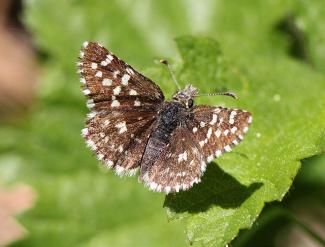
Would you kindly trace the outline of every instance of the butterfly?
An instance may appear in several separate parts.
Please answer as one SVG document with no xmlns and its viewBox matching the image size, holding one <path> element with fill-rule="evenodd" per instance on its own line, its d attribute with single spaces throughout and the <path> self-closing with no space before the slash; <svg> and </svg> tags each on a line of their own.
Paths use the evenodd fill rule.
<svg viewBox="0 0 325 247">
<path fill-rule="evenodd" d="M 95 42 L 84 42 L 83 47 L 80 52 L 78 67 L 83 94 L 87 97 L 87 106 L 90 110 L 86 120 L 86 127 L 82 131 L 82 135 L 85 139 L 88 147 L 94 151 L 100 161 L 107 167 L 111 168 L 119 175 L 133 176 L 139 171 L 139 179 L 151 190 L 160 192 L 173 193 L 191 188 L 195 183 L 199 183 L 208 163 L 225 152 L 230 152 L 233 146 L 243 140 L 243 136 L 247 131 L 252 119 L 251 114 L 244 110 L 234 109 L 204 105 L 194 105 L 194 99 L 198 94 L 198 90 L 191 85 L 187 85 L 183 90 L 178 90 L 173 96 L 171 101 L 166 101 L 162 90 L 152 81 L 135 70 L 101 45 Z"/>
</svg>

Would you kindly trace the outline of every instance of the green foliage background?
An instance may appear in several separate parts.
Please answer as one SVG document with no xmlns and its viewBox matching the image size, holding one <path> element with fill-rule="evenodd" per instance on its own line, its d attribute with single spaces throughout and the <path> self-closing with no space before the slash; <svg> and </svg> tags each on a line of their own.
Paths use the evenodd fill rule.
<svg viewBox="0 0 325 247">
<path fill-rule="evenodd" d="M 37 47 L 41 50 L 42 74 L 38 89 L 39 98 L 30 114 L 15 126 L 2 124 L 0 131 L 2 137 L 0 143 L 0 179 L 7 183 L 25 182 L 33 185 L 39 194 L 38 202 L 35 208 L 19 218 L 30 233 L 29 237 L 12 246 L 187 246 L 190 242 L 208 246 L 223 246 L 236 237 L 240 229 L 250 227 L 257 218 L 266 202 L 283 199 L 300 167 L 300 160 L 324 152 L 325 32 L 321 29 L 325 14 L 322 1 L 265 0 L 247 1 L 206 0 L 202 1 L 102 0 L 98 1 L 34 0 L 25 2 L 27 9 L 24 19 L 34 36 Z M 78 78 L 75 72 L 75 64 L 79 48 L 84 40 L 94 40 L 100 42 L 148 76 L 158 82 L 167 97 L 175 90 L 166 71 L 154 62 L 154 58 L 170 58 L 182 83 L 191 82 L 204 93 L 227 89 L 237 92 L 239 101 L 221 98 L 203 98 L 197 103 L 220 104 L 247 109 L 254 114 L 254 123 L 245 141 L 233 152 L 225 155 L 210 165 L 201 184 L 188 192 L 166 198 L 167 217 L 163 208 L 164 195 L 149 192 L 134 178 L 120 179 L 111 172 L 103 170 L 85 146 L 80 134 L 86 112 L 85 101 L 79 90 Z M 304 35 L 301 41 L 302 48 L 292 52 L 297 37 L 280 24 L 286 22 L 289 14 L 294 16 L 294 23 Z M 303 181 L 308 181 L 323 168 L 319 165 L 307 172 Z M 323 164 L 324 160 L 320 158 L 319 164 Z"/>
</svg>

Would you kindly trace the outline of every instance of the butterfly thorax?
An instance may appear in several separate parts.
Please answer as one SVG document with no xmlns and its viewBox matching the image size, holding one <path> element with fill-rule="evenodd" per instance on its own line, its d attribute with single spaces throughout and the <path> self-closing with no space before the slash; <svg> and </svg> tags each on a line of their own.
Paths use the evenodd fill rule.
<svg viewBox="0 0 325 247">
<path fill-rule="evenodd" d="M 193 101 L 194 97 L 198 94 L 198 90 L 195 88 L 190 84 L 186 86 L 184 90 L 177 91 L 173 96 L 173 100 L 182 104 L 187 108 L 191 108 L 193 105 Z"/>
</svg>

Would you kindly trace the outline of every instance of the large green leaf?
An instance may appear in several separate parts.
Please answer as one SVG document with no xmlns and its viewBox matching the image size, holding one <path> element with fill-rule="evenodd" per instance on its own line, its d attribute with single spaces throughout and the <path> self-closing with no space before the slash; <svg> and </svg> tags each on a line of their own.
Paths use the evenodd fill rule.
<svg viewBox="0 0 325 247">
<path fill-rule="evenodd" d="M 276 65 L 266 57 L 253 58 L 249 63 L 242 65 L 242 70 L 246 70 L 245 76 L 247 83 L 246 88 L 239 84 L 232 84 L 232 88 L 239 94 L 240 99 L 237 103 L 236 107 L 247 109 L 253 113 L 254 122 L 246 139 L 234 152 L 226 154 L 208 167 L 201 184 L 186 192 L 168 196 L 165 203 L 171 218 L 180 218 L 184 220 L 187 227 L 187 233 L 191 242 L 202 241 L 208 246 L 223 246 L 237 235 L 239 229 L 251 226 L 266 202 L 274 200 L 281 200 L 288 190 L 299 167 L 301 158 L 312 156 L 322 151 L 323 145 L 323 140 L 325 112 L 323 103 L 320 99 L 324 99 L 324 77 L 304 65 L 284 57 L 279 58 Z M 206 64 L 202 58 L 198 64 L 196 58 L 200 58 L 204 54 L 213 54 L 217 60 L 219 50 L 214 40 L 185 37 L 177 40 L 183 57 L 186 61 L 183 71 L 190 77 L 213 82 L 211 74 L 217 75 L 218 66 L 211 67 L 211 59 L 207 59 Z M 206 68 L 210 68 L 209 73 L 205 72 Z M 253 63 L 255 68 L 249 70 Z M 212 82 L 209 90 L 213 90 Z M 210 103 L 216 100 L 210 98 Z M 229 102 L 229 106 L 234 105 Z"/>
</svg>

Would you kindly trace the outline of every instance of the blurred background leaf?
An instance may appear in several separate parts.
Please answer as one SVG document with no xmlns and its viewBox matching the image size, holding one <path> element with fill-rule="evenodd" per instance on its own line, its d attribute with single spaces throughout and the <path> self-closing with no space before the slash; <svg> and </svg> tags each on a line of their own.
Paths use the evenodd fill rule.
<svg viewBox="0 0 325 247">
<path fill-rule="evenodd" d="M 29 236 L 12 246 L 108 246 L 188 246 L 183 224 L 177 221 L 168 223 L 162 206 L 164 196 L 147 191 L 136 179 L 119 179 L 112 172 L 101 171 L 96 160 L 86 148 L 79 134 L 87 111 L 84 105 L 85 101 L 79 90 L 75 64 L 79 49 L 84 40 L 97 40 L 122 58 L 156 81 L 163 89 L 167 97 L 175 90 L 167 73 L 158 65 L 154 63 L 154 58 L 170 58 L 183 85 L 190 81 L 203 92 L 229 89 L 236 92 L 241 100 L 237 102 L 222 98 L 204 98 L 199 103 L 217 104 L 222 103 L 230 107 L 240 107 L 252 111 L 255 119 L 248 137 L 236 151 L 218 160 L 218 174 L 228 176 L 236 182 L 235 188 L 249 187 L 255 182 L 262 182 L 263 186 L 257 188 L 240 199 L 250 198 L 234 209 L 218 208 L 220 214 L 234 213 L 231 221 L 221 217 L 218 223 L 212 221 L 209 231 L 205 231 L 205 219 L 200 224 L 187 222 L 187 236 L 191 242 L 201 241 L 211 246 L 221 246 L 235 237 L 240 229 L 250 226 L 256 218 L 266 201 L 281 199 L 289 187 L 299 167 L 299 161 L 304 158 L 303 166 L 314 167 L 307 171 L 302 170 L 300 176 L 301 186 L 296 185 L 294 190 L 301 191 L 307 188 L 313 191 L 308 199 L 303 199 L 306 193 L 297 193 L 296 197 L 289 193 L 288 198 L 297 198 L 291 204 L 308 205 L 312 199 L 319 198 L 317 205 L 324 205 L 322 192 L 323 178 L 320 174 L 325 164 L 322 157 L 316 162 L 304 159 L 324 150 L 324 45 L 325 33 L 322 27 L 324 13 L 323 0 L 310 2 L 293 0 L 223 1 L 168 0 L 164 1 L 142 0 L 81 1 L 71 0 L 33 0 L 25 2 L 24 23 L 33 36 L 40 62 L 41 78 L 38 83 L 37 97 L 28 114 L 22 116 L 13 123 L 2 123 L 0 130 L 0 180 L 7 184 L 22 182 L 32 185 L 39 195 L 36 207 L 19 218 L 29 232 Z M 263 231 L 255 231 L 255 224 L 250 236 L 242 231 L 234 243 L 243 246 L 265 246 L 265 242 L 257 242 L 255 233 L 263 240 Z M 213 37 L 218 43 L 204 39 L 190 42 L 178 39 L 179 53 L 174 38 L 187 34 Z M 269 246 L 286 246 L 291 240 L 279 238 L 288 232 L 275 231 Z M 302 213 L 288 206 L 286 202 L 282 205 L 299 217 Z M 238 153 L 248 155 L 254 162 L 245 161 Z M 279 217 L 270 215 L 270 222 L 279 222 Z M 264 235 L 272 228 L 268 223 Z M 266 216 L 269 205 L 262 214 Z M 189 217 L 201 215 L 189 213 Z"/>
</svg>

